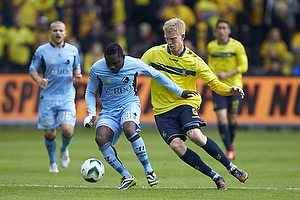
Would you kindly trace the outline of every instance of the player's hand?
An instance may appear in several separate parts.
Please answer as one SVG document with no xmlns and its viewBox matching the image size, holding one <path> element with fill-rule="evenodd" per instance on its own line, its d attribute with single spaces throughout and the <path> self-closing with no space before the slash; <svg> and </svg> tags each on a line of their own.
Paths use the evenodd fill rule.
<svg viewBox="0 0 300 200">
<path fill-rule="evenodd" d="M 181 97 L 187 99 L 185 98 L 189 98 L 195 95 L 199 95 L 199 93 L 194 91 L 186 90 L 184 90 L 181 95 Z"/>
<path fill-rule="evenodd" d="M 44 89 L 47 87 L 48 83 L 49 80 L 45 78 L 42 78 L 40 82 L 39 81 L 39 86 Z"/>
<path fill-rule="evenodd" d="M 80 82 L 81 78 L 82 78 L 82 74 L 80 73 L 76 74 L 75 74 L 74 78 L 75 76 L 75 81 L 76 83 Z"/>
<path fill-rule="evenodd" d="M 232 86 L 230 90 L 233 95 L 239 96 L 243 99 L 245 96 L 244 92 L 241 88 L 233 86 Z"/>
<path fill-rule="evenodd" d="M 217 75 L 220 80 L 223 80 L 229 77 L 227 73 L 223 71 L 217 71 Z"/>
<path fill-rule="evenodd" d="M 93 126 L 93 125 L 96 120 L 96 116 L 90 115 L 91 116 L 87 116 L 84 120 L 84 126 L 85 128 L 89 128 Z"/>
</svg>

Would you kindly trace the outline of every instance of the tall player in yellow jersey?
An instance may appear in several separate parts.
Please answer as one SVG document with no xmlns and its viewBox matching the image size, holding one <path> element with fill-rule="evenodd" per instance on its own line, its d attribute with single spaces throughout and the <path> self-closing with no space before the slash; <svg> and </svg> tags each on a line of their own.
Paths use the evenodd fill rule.
<svg viewBox="0 0 300 200">
<path fill-rule="evenodd" d="M 185 145 L 186 138 L 188 138 L 197 145 L 205 150 L 209 155 L 217 160 L 226 167 L 229 172 L 241 182 L 245 182 L 248 178 L 248 174 L 240 169 L 230 161 L 214 141 L 203 134 L 200 127 L 206 126 L 205 121 L 197 115 L 201 102 L 201 95 L 196 95 L 187 99 L 184 99 L 173 94 L 151 78 L 151 98 L 157 127 L 163 139 L 180 158 L 184 162 L 208 176 L 216 183 L 218 189 L 226 190 L 227 188 L 224 178 L 214 171 L 202 161 L 199 155 Z M 188 47 L 184 46 L 185 30 L 185 24 L 180 18 L 173 18 L 165 22 L 163 27 L 166 44 L 153 47 L 144 53 L 141 59 L 147 64 L 152 66 L 164 74 L 185 90 L 196 91 L 196 82 L 199 77 L 213 90 L 222 95 L 237 95 L 243 98 L 244 94 L 243 89 L 236 87 L 231 87 L 219 81 L 205 62 L 193 52 Z"/>
<path fill-rule="evenodd" d="M 216 27 L 216 39 L 208 43 L 208 60 L 209 66 L 222 83 L 224 83 L 230 86 L 235 86 L 243 88 L 242 79 L 242 73 L 245 73 L 248 69 L 248 61 L 244 46 L 238 41 L 230 37 L 231 29 L 229 24 L 226 19 L 222 18 L 218 20 Z M 241 98 L 238 96 L 222 96 L 213 91 L 212 92 L 213 101 L 214 105 L 214 109 L 216 113 L 218 122 L 218 126 L 220 134 L 227 150 L 227 157 L 231 160 L 235 158 L 234 145 L 235 131 L 237 126 L 237 122 L 236 118 L 240 108 L 241 102 Z"/>
</svg>

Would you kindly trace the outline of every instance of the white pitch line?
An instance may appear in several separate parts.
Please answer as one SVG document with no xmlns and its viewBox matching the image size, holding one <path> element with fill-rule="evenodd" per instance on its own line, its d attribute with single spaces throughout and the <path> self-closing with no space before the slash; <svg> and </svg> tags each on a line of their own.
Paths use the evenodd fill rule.
<svg viewBox="0 0 300 200">
<path fill-rule="evenodd" d="M 0 187 L 40 187 L 59 188 L 110 188 L 112 187 L 104 186 L 95 186 L 77 185 L 47 185 L 29 184 L 0 184 Z M 300 188 L 283 188 L 265 187 L 229 187 L 227 188 L 235 189 L 254 190 L 277 190 L 281 189 L 290 190 L 300 190 Z M 201 189 L 215 189 L 215 187 L 161 187 L 157 186 L 154 188 L 161 189 L 196 189 L 194 188 Z M 146 187 L 142 186 L 138 188 L 144 188 L 148 189 L 150 187 Z"/>
</svg>

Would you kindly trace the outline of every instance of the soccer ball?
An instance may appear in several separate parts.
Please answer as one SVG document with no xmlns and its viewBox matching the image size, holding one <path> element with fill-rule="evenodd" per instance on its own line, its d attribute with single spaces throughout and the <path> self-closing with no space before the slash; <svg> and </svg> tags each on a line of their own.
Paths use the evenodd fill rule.
<svg viewBox="0 0 300 200">
<path fill-rule="evenodd" d="M 103 163 L 97 159 L 93 158 L 91 158 L 84 161 L 81 167 L 81 174 L 84 179 L 89 182 L 96 182 L 102 179 L 104 175 L 105 171 L 105 169 Z"/>
</svg>

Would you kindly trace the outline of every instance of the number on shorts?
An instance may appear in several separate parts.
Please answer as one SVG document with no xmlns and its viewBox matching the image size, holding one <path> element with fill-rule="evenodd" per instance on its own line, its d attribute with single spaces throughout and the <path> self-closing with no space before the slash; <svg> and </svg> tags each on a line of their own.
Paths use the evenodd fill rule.
<svg viewBox="0 0 300 200">
<path fill-rule="evenodd" d="M 72 116 L 71 112 L 63 112 L 63 120 L 67 120 L 67 121 L 71 120 Z"/>
</svg>

